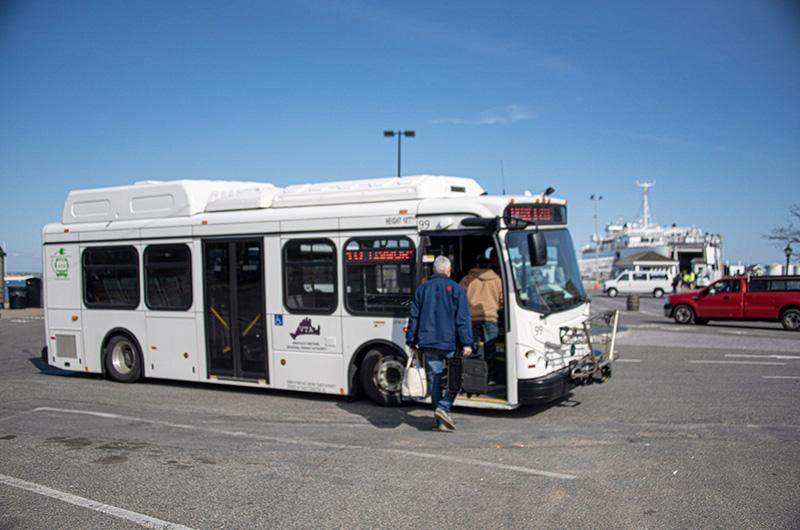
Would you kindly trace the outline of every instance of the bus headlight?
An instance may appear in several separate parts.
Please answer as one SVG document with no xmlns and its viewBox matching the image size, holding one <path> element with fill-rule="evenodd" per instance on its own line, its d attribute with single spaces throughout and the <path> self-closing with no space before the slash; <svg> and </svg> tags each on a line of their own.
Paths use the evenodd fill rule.
<svg viewBox="0 0 800 530">
<path fill-rule="evenodd" d="M 531 351 L 526 352 L 525 356 L 527 363 L 527 367 L 530 369 L 540 368 L 544 368 L 547 366 L 547 362 L 544 356 L 541 354 L 531 350 Z"/>
</svg>

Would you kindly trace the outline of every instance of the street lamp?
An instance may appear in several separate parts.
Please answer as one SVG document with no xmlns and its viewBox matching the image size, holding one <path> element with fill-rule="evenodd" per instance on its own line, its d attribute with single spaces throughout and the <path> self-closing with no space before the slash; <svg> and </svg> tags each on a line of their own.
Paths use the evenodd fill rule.
<svg viewBox="0 0 800 530">
<path fill-rule="evenodd" d="M 408 138 L 415 138 L 415 131 L 408 130 L 406 131 L 399 131 L 385 130 L 383 133 L 384 137 L 391 138 L 396 136 L 398 141 L 397 146 L 397 176 L 400 177 L 401 175 L 401 138 L 404 136 Z"/>
<path fill-rule="evenodd" d="M 590 197 L 594 204 L 594 236 L 595 250 L 594 269 L 595 283 L 599 284 L 598 269 L 599 240 L 598 225 L 598 205 L 599 201 L 603 199 L 603 195 L 592 194 Z"/>
<path fill-rule="evenodd" d="M 793 252 L 789 242 L 787 242 L 787 246 L 785 247 L 784 251 L 786 258 L 786 264 L 785 275 L 789 275 L 790 259 Z"/>
</svg>

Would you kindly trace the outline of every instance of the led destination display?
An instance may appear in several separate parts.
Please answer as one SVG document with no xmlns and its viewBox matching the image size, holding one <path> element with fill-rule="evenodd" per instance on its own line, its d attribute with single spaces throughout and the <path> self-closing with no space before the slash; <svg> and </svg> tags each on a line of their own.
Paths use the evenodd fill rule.
<svg viewBox="0 0 800 530">
<path fill-rule="evenodd" d="M 345 251 L 345 258 L 346 262 L 356 264 L 391 263 L 400 264 L 413 262 L 414 258 L 414 249 L 383 249 L 381 250 L 371 250 Z"/>
<path fill-rule="evenodd" d="M 507 207 L 505 211 L 504 218 L 507 224 L 513 227 L 520 224 L 538 224 L 542 225 L 555 224 L 566 224 L 566 206 L 555 204 L 512 204 Z"/>
</svg>

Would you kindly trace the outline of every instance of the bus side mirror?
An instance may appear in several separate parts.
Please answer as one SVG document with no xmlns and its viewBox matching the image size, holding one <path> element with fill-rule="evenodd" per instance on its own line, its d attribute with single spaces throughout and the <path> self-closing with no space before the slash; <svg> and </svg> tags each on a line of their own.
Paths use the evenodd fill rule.
<svg viewBox="0 0 800 530">
<path fill-rule="evenodd" d="M 547 263 L 547 246 L 545 237 L 543 233 L 537 230 L 528 234 L 528 242 L 529 258 L 532 266 L 536 267 L 546 265 Z"/>
</svg>

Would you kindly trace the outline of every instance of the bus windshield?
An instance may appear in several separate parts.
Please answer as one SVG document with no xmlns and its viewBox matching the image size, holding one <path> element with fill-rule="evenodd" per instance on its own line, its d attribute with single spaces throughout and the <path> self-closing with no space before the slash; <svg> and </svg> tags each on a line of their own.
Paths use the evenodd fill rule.
<svg viewBox="0 0 800 530">
<path fill-rule="evenodd" d="M 527 309 L 547 314 L 566 310 L 578 306 L 586 301 L 586 295 L 582 283 L 571 238 L 567 229 L 543 230 L 547 244 L 547 253 L 548 261 L 546 265 L 535 267 L 531 266 L 528 248 L 528 231 L 510 231 L 506 239 L 512 268 L 517 299 L 520 305 Z"/>
</svg>

